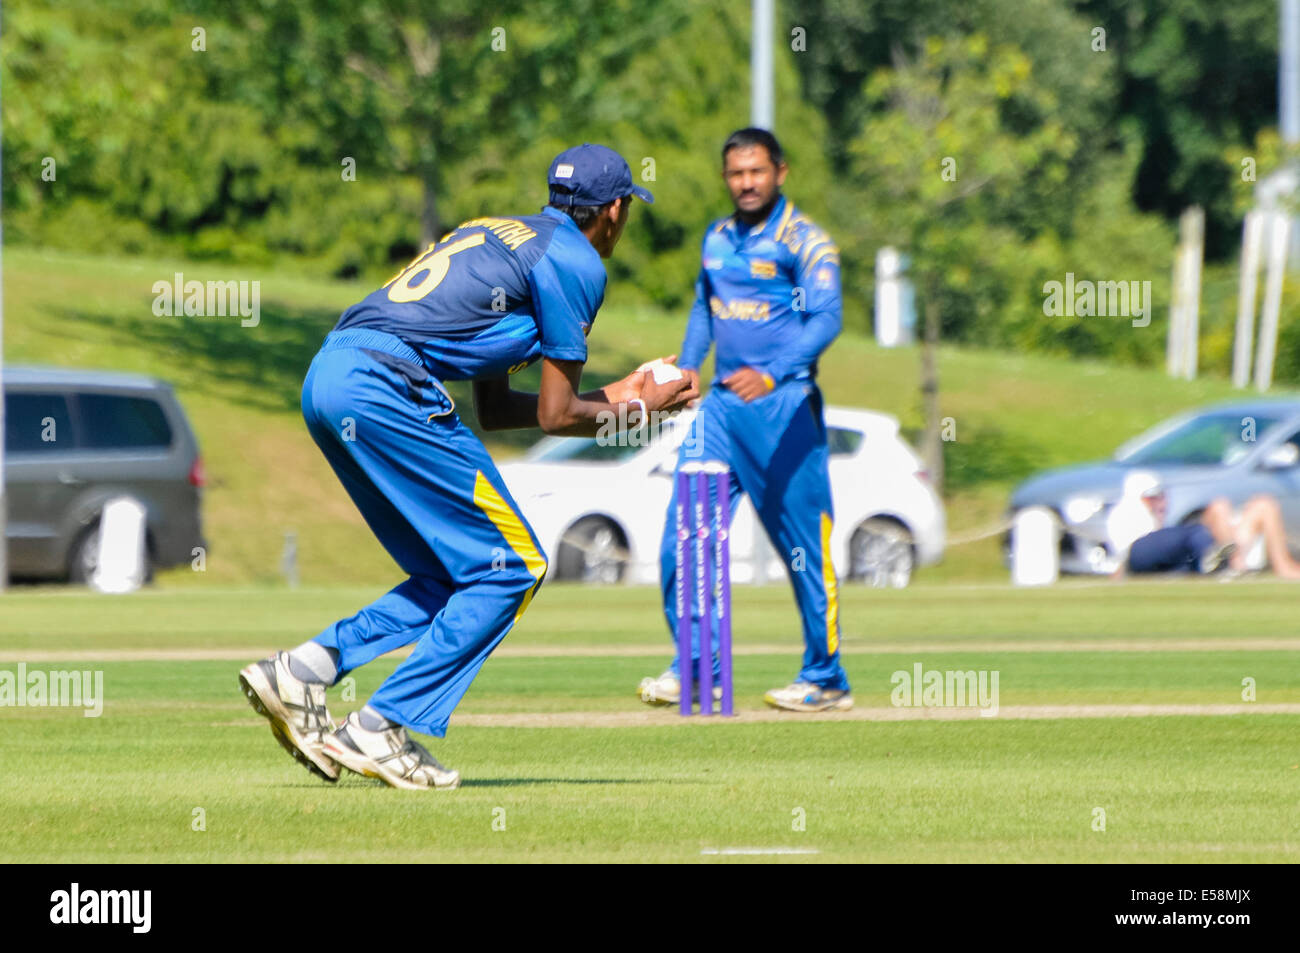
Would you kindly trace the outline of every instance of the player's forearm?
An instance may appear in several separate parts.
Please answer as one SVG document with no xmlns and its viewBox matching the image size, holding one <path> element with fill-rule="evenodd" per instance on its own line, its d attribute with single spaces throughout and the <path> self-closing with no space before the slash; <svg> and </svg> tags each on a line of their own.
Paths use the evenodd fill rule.
<svg viewBox="0 0 1300 953">
<path fill-rule="evenodd" d="M 635 422 L 640 420 L 641 404 L 612 403 L 604 399 L 604 389 L 577 396 L 562 408 L 546 408 L 539 401 L 537 414 L 534 423 L 550 435 L 585 437 L 591 437 L 607 433 L 621 421 L 626 422 L 630 417 Z"/>
<path fill-rule="evenodd" d="M 476 415 L 482 429 L 486 431 L 533 428 L 537 426 L 537 395 L 513 390 L 503 381 L 476 381 L 473 388 Z"/>
<path fill-rule="evenodd" d="M 493 431 L 533 428 L 537 426 L 536 396 L 515 392 L 519 400 L 507 407 L 497 409 L 487 414 L 480 411 L 478 417 L 482 430 Z"/>
<path fill-rule="evenodd" d="M 481 428 L 485 431 L 534 428 L 539 426 L 538 395 L 534 393 L 508 390 L 486 400 L 480 400 L 476 390 L 476 412 Z M 614 413 L 618 414 L 618 403 L 610 400 L 606 388 L 600 388 L 580 395 L 579 400 L 584 404 L 594 404 L 610 408 Z M 580 418 L 581 408 L 577 413 Z"/>
<path fill-rule="evenodd" d="M 690 315 L 678 362 L 679 367 L 697 370 L 706 358 L 712 342 L 712 327 L 711 316 L 706 302 L 698 297 Z"/>
<path fill-rule="evenodd" d="M 842 327 L 841 310 L 837 307 L 812 314 L 808 317 L 798 338 L 780 357 L 767 368 L 768 372 L 778 382 L 786 378 L 808 370 L 837 337 Z"/>
</svg>

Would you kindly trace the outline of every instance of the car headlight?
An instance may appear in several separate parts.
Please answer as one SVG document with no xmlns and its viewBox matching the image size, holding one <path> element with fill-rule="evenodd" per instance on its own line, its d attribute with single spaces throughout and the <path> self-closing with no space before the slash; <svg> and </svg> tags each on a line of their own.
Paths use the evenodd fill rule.
<svg viewBox="0 0 1300 953">
<path fill-rule="evenodd" d="M 1073 524 L 1079 524 L 1089 519 L 1101 510 L 1104 504 L 1104 500 L 1100 496 L 1086 495 L 1069 498 L 1064 504 L 1063 513 L 1067 521 Z"/>
</svg>

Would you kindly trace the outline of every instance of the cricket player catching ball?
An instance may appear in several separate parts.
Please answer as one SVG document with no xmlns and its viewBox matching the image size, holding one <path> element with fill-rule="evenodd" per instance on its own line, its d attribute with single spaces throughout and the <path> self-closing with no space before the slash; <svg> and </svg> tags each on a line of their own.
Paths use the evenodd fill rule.
<svg viewBox="0 0 1300 953">
<path fill-rule="evenodd" d="M 715 346 L 716 375 L 680 451 L 678 466 L 694 461 L 721 461 L 731 468 L 729 519 L 741 492 L 748 493 L 771 541 L 787 565 L 802 618 L 805 654 L 794 684 L 767 692 L 764 700 L 773 707 L 804 712 L 851 709 L 848 678 L 840 663 L 837 584 L 829 546 L 833 515 L 821 394 L 815 382 L 817 359 L 841 331 L 840 254 L 829 236 L 780 194 L 788 169 L 776 137 L 762 129 L 746 128 L 731 135 L 722 148 L 723 176 L 735 208 L 734 214 L 713 223 L 705 233 L 696 295 L 678 365 L 694 387 L 711 344 Z M 661 577 L 664 609 L 670 632 L 676 628 L 674 495 L 669 507 L 661 548 Z M 677 704 L 680 698 L 679 657 L 661 677 L 643 679 L 637 691 L 649 704 Z M 709 625 L 713 647 L 705 656 L 698 641 L 692 647 L 692 684 L 699 686 L 698 665 L 711 664 L 720 687 L 716 616 Z"/>
<path fill-rule="evenodd" d="M 241 689 L 283 747 L 317 776 L 335 782 L 343 767 L 405 789 L 455 788 L 461 779 L 406 733 L 409 729 L 442 738 L 453 711 L 486 659 L 524 612 L 547 572 L 547 560 L 480 440 L 461 420 L 442 382 L 472 380 L 475 410 L 484 430 L 537 427 L 551 434 L 594 436 L 605 419 L 644 420 L 646 412 L 677 410 L 699 394 L 687 377 L 661 383 L 642 369 L 596 391 L 579 392 L 588 334 L 604 296 L 607 275 L 601 259 L 610 257 L 625 228 L 633 196 L 653 203 L 650 192 L 634 184 L 626 160 L 605 146 L 583 144 L 559 154 L 549 169 L 550 204 L 535 216 L 471 219 L 432 245 L 388 283 L 345 312 L 313 361 L 303 384 L 302 407 L 308 429 L 376 536 L 409 578 L 375 602 L 297 647 L 248 666 L 240 672 Z M 326 708 L 326 689 L 349 671 L 407 644 L 414 649 L 362 708 L 336 727 Z M 507 376 L 542 359 L 540 393 L 512 391 Z"/>
</svg>

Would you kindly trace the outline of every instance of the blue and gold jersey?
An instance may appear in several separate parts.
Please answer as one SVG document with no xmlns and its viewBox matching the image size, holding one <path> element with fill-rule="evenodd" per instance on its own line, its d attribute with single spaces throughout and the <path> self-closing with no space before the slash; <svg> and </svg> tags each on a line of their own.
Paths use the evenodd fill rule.
<svg viewBox="0 0 1300 953">
<path fill-rule="evenodd" d="M 840 266 L 839 250 L 826 233 L 781 196 L 764 222 L 748 228 L 733 215 L 714 222 L 705 233 L 695 299 L 679 364 L 683 367 L 699 368 L 711 343 L 716 345 L 716 376 L 720 379 L 747 365 L 769 374 L 778 381 L 815 375 L 817 358 L 838 334 L 841 324 Z"/>
<path fill-rule="evenodd" d="M 365 328 L 396 335 L 421 353 L 431 373 L 443 381 L 491 378 L 515 372 L 542 357 L 586 362 L 586 337 L 603 300 L 607 276 L 599 254 L 567 215 L 548 207 L 537 215 L 509 218 L 480 218 L 465 222 L 430 247 L 381 288 L 344 312 L 334 330 Z"/>
</svg>

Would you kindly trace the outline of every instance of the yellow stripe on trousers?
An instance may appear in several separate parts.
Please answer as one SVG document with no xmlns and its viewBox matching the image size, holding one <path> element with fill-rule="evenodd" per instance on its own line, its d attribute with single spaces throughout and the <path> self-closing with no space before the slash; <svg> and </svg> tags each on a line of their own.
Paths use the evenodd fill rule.
<svg viewBox="0 0 1300 953">
<path fill-rule="evenodd" d="M 822 512 L 821 518 L 822 566 L 823 579 L 827 600 L 827 652 L 832 655 L 837 651 L 839 642 L 838 619 L 838 596 L 836 575 L 832 559 L 831 542 L 832 520 L 829 514 Z"/>
<path fill-rule="evenodd" d="M 536 592 L 547 570 L 547 561 L 534 545 L 530 532 L 520 517 L 486 478 L 480 470 L 476 475 L 474 501 L 497 528 L 513 551 L 519 556 L 536 582 L 527 592 L 514 618 L 515 623 L 527 608 Z"/>
</svg>

